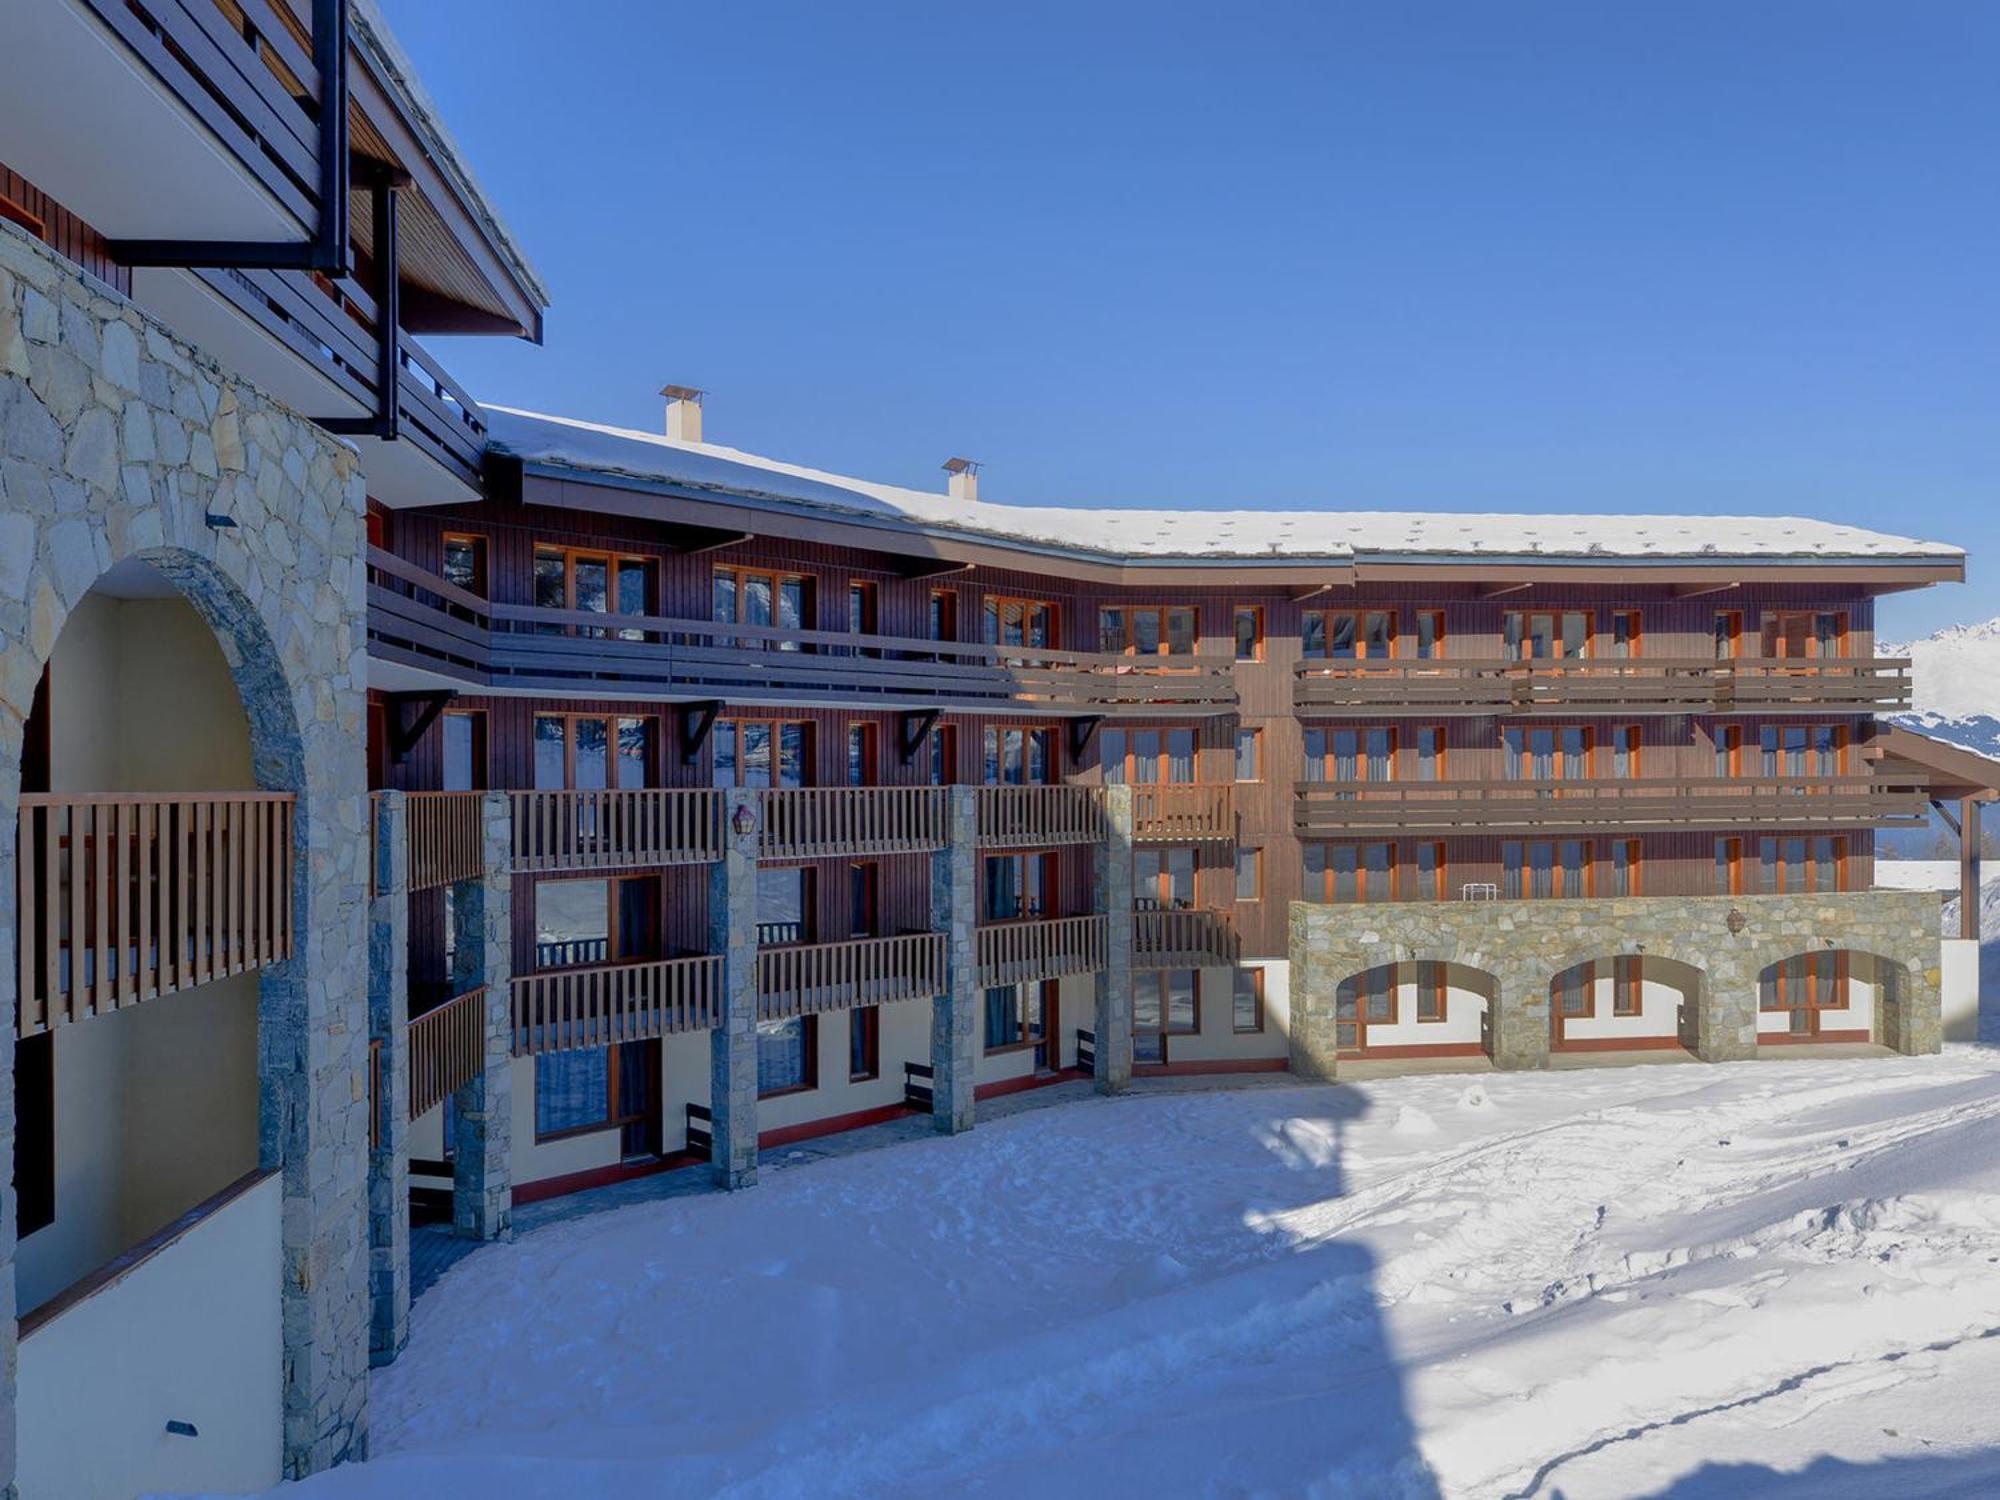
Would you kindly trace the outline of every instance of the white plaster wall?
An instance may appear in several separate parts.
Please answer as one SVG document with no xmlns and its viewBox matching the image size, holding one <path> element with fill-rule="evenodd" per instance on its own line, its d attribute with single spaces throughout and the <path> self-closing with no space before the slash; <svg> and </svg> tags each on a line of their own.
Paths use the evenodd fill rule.
<svg viewBox="0 0 2000 1500">
<path fill-rule="evenodd" d="M 1592 1014 L 1586 1017 L 1564 1016 L 1563 1035 L 1569 1041 L 1655 1037 L 1674 1039 L 1678 1037 L 1680 1007 L 1688 997 L 1677 987 L 1654 980 L 1642 980 L 1640 997 L 1641 1009 L 1638 1015 L 1624 1016 L 1615 1015 L 1616 987 L 1614 978 L 1599 977 L 1592 986 Z"/>
<path fill-rule="evenodd" d="M 18 1395 L 19 1488 L 24 1500 L 122 1500 L 145 1491 L 240 1493 L 265 1489 L 280 1479 L 282 1416 L 280 1181 L 273 1176 L 231 1201 L 177 1241 L 32 1334 L 20 1344 Z M 199 1435 L 189 1439 L 166 1434 L 168 1420 L 191 1422 Z"/>
<path fill-rule="evenodd" d="M 1419 1021 L 1415 1019 L 1417 1010 L 1417 986 L 1413 984 L 1398 985 L 1397 1012 L 1400 1019 L 1395 1024 L 1369 1024 L 1364 1031 L 1367 1048 L 1479 1044 L 1482 1039 L 1482 1022 L 1486 1007 L 1486 998 L 1477 992 L 1453 986 L 1447 987 L 1445 998 L 1445 1018 L 1441 1021 Z"/>
<path fill-rule="evenodd" d="M 1979 1036 L 1980 984 L 1980 943 L 1965 939 L 1942 939 L 1941 944 L 1941 1000 L 1943 1016 L 1944 1039 L 1948 1041 L 1977 1041 Z"/>
<path fill-rule="evenodd" d="M 1169 1039 L 1169 1063 L 1285 1058 L 1289 1052 L 1288 963 L 1265 964 L 1265 999 L 1262 1031 L 1237 1033 L 1234 1028 L 1233 1003 L 1234 970 L 1228 967 L 1209 967 L 1200 971 L 1200 1031 L 1193 1035 L 1175 1035 Z"/>
<path fill-rule="evenodd" d="M 256 1167 L 258 1158 L 257 976 L 238 976 L 58 1028 L 53 1042 L 56 1089 L 56 1215 L 53 1223 L 20 1241 L 17 1271 L 19 1306 L 28 1311 Z"/>
</svg>

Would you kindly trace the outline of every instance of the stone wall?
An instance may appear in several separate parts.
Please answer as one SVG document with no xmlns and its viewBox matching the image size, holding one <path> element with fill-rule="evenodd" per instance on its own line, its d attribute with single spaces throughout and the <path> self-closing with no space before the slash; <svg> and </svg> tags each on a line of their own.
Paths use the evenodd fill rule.
<svg viewBox="0 0 2000 1500">
<path fill-rule="evenodd" d="M 0 223 L 0 799 L 0 1013 L 13 1013 L 16 815 L 23 733 L 37 681 L 68 615 L 106 569 L 127 558 L 142 558 L 174 581 L 217 635 L 249 718 L 258 786 L 297 793 L 296 957 L 263 973 L 259 1027 L 262 1157 L 283 1175 L 285 1471 L 299 1475 L 364 1449 L 369 1329 L 367 1114 L 364 484 L 354 454 L 207 358 L 10 224 Z M 0 1226 L 0 1488 L 14 1475 L 14 1205 L 8 1193 Z M 0 1153 L 12 1151 L 11 1027 L 0 1027 Z M 232 528 L 207 525 L 208 514 L 230 517 Z"/>
<path fill-rule="evenodd" d="M 1931 893 L 1874 891 L 1864 893 L 1350 905 L 1291 904 L 1289 920 L 1292 974 L 1291 1057 L 1294 1072 L 1329 1079 L 1335 1072 L 1335 995 L 1342 980 L 1389 963 L 1429 960 L 1461 965 L 1485 973 L 1496 987 L 1491 1033 L 1495 1065 L 1511 1068 L 1542 1067 L 1551 1047 L 1550 984 L 1556 976 L 1587 961 L 1640 953 L 1672 960 L 1699 973 L 1695 1051 L 1707 1061 L 1729 1060 L 1756 1055 L 1759 978 L 1767 966 L 1797 954 L 1831 948 L 1869 954 L 1901 967 L 1896 1000 L 1882 1007 L 1879 1040 L 1908 1054 L 1936 1052 L 1941 1046 L 1939 904 Z"/>
</svg>

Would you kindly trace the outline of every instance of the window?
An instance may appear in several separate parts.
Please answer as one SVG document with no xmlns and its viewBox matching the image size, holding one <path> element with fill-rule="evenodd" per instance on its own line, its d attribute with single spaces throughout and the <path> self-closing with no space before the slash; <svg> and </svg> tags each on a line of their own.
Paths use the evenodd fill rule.
<svg viewBox="0 0 2000 1500">
<path fill-rule="evenodd" d="M 1511 899 L 1542 898 L 1576 898 L 1589 896 L 1592 864 L 1588 841 L 1572 840 L 1503 842 L 1503 895 Z"/>
<path fill-rule="evenodd" d="M 958 641 L 958 597 L 955 590 L 935 588 L 929 594 L 927 622 L 929 639 L 936 641 Z"/>
<path fill-rule="evenodd" d="M 1041 1044 L 1047 1040 L 1046 1017 L 1053 1012 L 1049 1004 L 1050 980 L 986 988 L 985 994 L 985 1051 L 991 1052 L 1007 1051 Z"/>
<path fill-rule="evenodd" d="M 1606 633 L 1609 655 L 1614 658 L 1633 658 L 1640 655 L 1641 613 L 1635 610 L 1612 611 L 1606 618 Z"/>
<path fill-rule="evenodd" d="M 1445 616 L 1443 611 L 1427 610 L 1416 612 L 1414 616 L 1416 648 L 1415 655 L 1420 659 L 1442 659 L 1445 655 Z"/>
<path fill-rule="evenodd" d="M 1055 730 L 1048 728 L 1005 727 L 988 725 L 983 732 L 983 779 L 985 785 L 1041 785 L 1055 781 Z"/>
<path fill-rule="evenodd" d="M 441 717 L 441 788 L 447 791 L 483 790 L 487 784 L 487 759 L 486 718 L 484 712 L 446 711 Z"/>
<path fill-rule="evenodd" d="M 1421 961 L 1398 967 L 1398 980 L 1407 973 L 1415 991 L 1417 1022 L 1422 1023 L 1444 1022 L 1447 1018 L 1447 989 L 1445 964 L 1433 961 Z"/>
<path fill-rule="evenodd" d="M 488 592 L 487 569 L 487 540 L 481 536 L 447 533 L 442 537 L 442 577 L 457 588 L 484 598 Z"/>
<path fill-rule="evenodd" d="M 13 1183 L 16 1197 L 17 1233 L 23 1239 L 54 1221 L 56 1206 L 56 1116 L 54 1062 L 54 1031 L 46 1031 L 16 1040 L 14 1061 L 15 1139 Z"/>
<path fill-rule="evenodd" d="M 856 861 L 849 864 L 849 893 L 848 936 L 853 937 L 873 937 L 878 935 L 879 888 L 879 864 L 873 861 Z"/>
<path fill-rule="evenodd" d="M 880 1073 L 880 1025 L 879 1006 L 870 1005 L 856 1008 L 849 1012 L 849 1082 L 858 1082 L 876 1079 Z"/>
<path fill-rule="evenodd" d="M 811 729 L 810 722 L 742 719 L 719 719 L 711 733 L 713 751 L 712 784 L 718 787 L 797 788 L 811 785 Z"/>
<path fill-rule="evenodd" d="M 1395 847 L 1386 841 L 1361 844 L 1307 844 L 1303 846 L 1303 900 L 1327 903 L 1356 903 L 1393 901 L 1395 897 Z"/>
<path fill-rule="evenodd" d="M 1262 758 L 1263 730 L 1255 728 L 1238 728 L 1235 734 L 1235 779 L 1239 782 L 1258 782 L 1262 780 Z"/>
<path fill-rule="evenodd" d="M 1741 611 L 1725 610 L 1716 612 L 1713 624 L 1714 653 L 1717 660 L 1737 659 L 1742 656 L 1743 616 Z"/>
<path fill-rule="evenodd" d="M 1413 851 L 1414 888 L 1411 899 L 1423 901 L 1439 901 L 1447 899 L 1447 866 L 1445 846 L 1442 842 L 1427 841 L 1418 843 Z"/>
<path fill-rule="evenodd" d="M 1742 775 L 1743 763 L 1743 727 L 1739 725 L 1718 726 L 1714 732 L 1713 741 L 1715 749 L 1715 777 L 1726 778 Z"/>
<path fill-rule="evenodd" d="M 1055 884 L 1055 855 L 1046 852 L 994 854 L 985 856 L 983 885 L 984 917 L 988 922 L 1027 919 L 1052 913 Z"/>
<path fill-rule="evenodd" d="M 1759 845 L 1762 890 L 1767 893 L 1834 892 L 1848 889 L 1846 837 L 1842 836 L 1762 836 Z"/>
<path fill-rule="evenodd" d="M 536 544 L 534 556 L 535 605 L 543 609 L 589 613 L 641 616 L 651 613 L 654 564 L 647 558 L 581 550 L 549 544 Z M 644 631 L 628 628 L 617 632 L 623 639 L 642 639 Z M 583 627 L 583 634 L 602 637 L 610 633 L 598 627 Z M 560 634 L 576 627 L 553 623 L 545 628 Z"/>
<path fill-rule="evenodd" d="M 1106 784 L 1194 783 L 1196 776 L 1196 737 L 1193 728 L 1172 729 L 1100 730 L 1100 755 Z"/>
<path fill-rule="evenodd" d="M 633 789 L 646 787 L 653 779 L 654 753 L 654 722 L 650 717 L 536 714 L 533 727 L 535 788 L 539 790 L 594 790 L 610 788 Z"/>
<path fill-rule="evenodd" d="M 1389 727 L 1372 727 L 1363 729 L 1307 730 L 1303 734 L 1306 780 L 1320 782 L 1386 781 L 1395 779 L 1396 730 Z"/>
<path fill-rule="evenodd" d="M 1163 655 L 1193 655 L 1196 645 L 1196 610 L 1191 606 L 1145 607 L 1119 607 L 1099 609 L 1099 650 L 1106 653 L 1148 656 Z"/>
<path fill-rule="evenodd" d="M 657 1153 L 658 1049 L 656 1044 L 612 1045 L 602 1047 L 563 1050 L 538 1054 L 535 1069 L 535 1116 L 538 1141 L 615 1128 L 627 1130 L 624 1154 Z"/>
<path fill-rule="evenodd" d="M 1640 866 L 1640 842 L 1635 839 L 1618 839 L 1610 842 L 1608 864 L 1610 889 L 1606 894 L 1613 896 L 1630 896 L 1640 894 L 1639 872 Z"/>
<path fill-rule="evenodd" d="M 817 1016 L 803 1016 L 786 1020 L 761 1022 L 756 1028 L 758 1092 L 761 1098 L 811 1090 L 817 1087 Z"/>
<path fill-rule="evenodd" d="M 1236 606 L 1233 613 L 1233 624 L 1236 660 L 1240 662 L 1257 662 L 1264 660 L 1264 612 L 1260 606 Z"/>
<path fill-rule="evenodd" d="M 1239 847 L 1236 852 L 1235 865 L 1235 899 L 1239 902 L 1254 902 L 1262 899 L 1263 892 L 1262 871 L 1263 852 L 1261 848 L 1249 848 Z"/>
<path fill-rule="evenodd" d="M 1842 725 L 1764 725 L 1760 731 L 1763 775 L 1767 777 L 1833 777 L 1844 770 L 1846 734 Z"/>
<path fill-rule="evenodd" d="M 875 583 L 864 581 L 851 581 L 848 586 L 847 630 L 855 634 L 878 634 L 878 593 Z"/>
<path fill-rule="evenodd" d="M 1416 778 L 1420 781 L 1437 781 L 1444 778 L 1445 752 L 1445 737 L 1443 727 L 1426 727 L 1415 728 L 1410 733 L 1415 762 Z"/>
<path fill-rule="evenodd" d="M 1510 727 L 1503 734 L 1508 778 L 1540 781 L 1588 779 L 1590 772 L 1592 738 L 1590 729 L 1584 726 Z"/>
<path fill-rule="evenodd" d="M 1588 655 L 1591 639 L 1591 617 L 1587 611 L 1507 611 L 1504 618 L 1505 655 L 1514 660 L 1577 659 Z"/>
<path fill-rule="evenodd" d="M 713 569 L 711 619 L 716 622 L 795 632 L 806 629 L 811 616 L 812 581 L 800 575 L 719 565 Z M 772 649 L 798 650 L 799 640 L 761 637 L 746 644 Z M 733 644 L 725 638 L 720 644 Z"/>
<path fill-rule="evenodd" d="M 1788 1035 L 1808 1037 L 1819 1032 L 1819 1010 L 1845 1008 L 1849 1005 L 1849 956 L 1845 950 L 1823 950 L 1796 955 L 1768 968 L 1760 979 L 1760 1011 L 1786 1014 Z"/>
<path fill-rule="evenodd" d="M 1763 656 L 1772 658 L 1833 658 L 1847 655 L 1847 617 L 1844 613 L 1792 610 L 1768 612 L 1762 617 L 1761 648 Z"/>
<path fill-rule="evenodd" d="M 1386 610 L 1364 611 L 1306 611 L 1302 617 L 1302 653 L 1305 657 L 1337 660 L 1386 659 L 1394 655 L 1395 635 L 1394 613 Z"/>
<path fill-rule="evenodd" d="M 1261 967 L 1239 967 L 1233 971 L 1232 1030 L 1239 1034 L 1263 1032 L 1264 1027 L 1264 1006 L 1265 970 Z"/>
<path fill-rule="evenodd" d="M 1642 958 L 1637 955 L 1622 955 L 1614 958 L 1612 966 L 1613 1015 L 1621 1017 L 1638 1017 L 1643 1012 L 1643 987 Z"/>
<path fill-rule="evenodd" d="M 1620 779 L 1631 779 L 1640 776 L 1640 728 L 1636 725 L 1614 726 L 1608 733 L 1611 776 Z"/>
<path fill-rule="evenodd" d="M 1004 647 L 1053 648 L 1057 645 L 1056 624 L 1056 607 L 1052 603 L 1005 596 L 987 595 L 982 604 L 982 638 L 985 644 Z"/>
<path fill-rule="evenodd" d="M 1739 837 L 1723 837 L 1715 839 L 1714 854 L 1714 890 L 1716 894 L 1740 894 L 1744 893 L 1743 870 L 1744 840 Z"/>
<path fill-rule="evenodd" d="M 1134 852 L 1134 905 L 1137 910 L 1175 910 L 1193 908 L 1195 897 L 1196 850 L 1190 848 L 1144 848 Z"/>
<path fill-rule="evenodd" d="M 811 866 L 759 866 L 756 875 L 756 935 L 759 946 L 780 946 L 813 942 L 816 930 L 815 871 Z"/>
<path fill-rule="evenodd" d="M 934 725 L 930 733 L 927 754 L 928 784 L 935 786 L 953 785 L 957 778 L 957 738 L 955 725 Z"/>
<path fill-rule="evenodd" d="M 535 950 L 537 969 L 583 966 L 651 956 L 656 945 L 660 887 L 657 877 L 587 879 L 541 879 L 534 884 Z"/>
<path fill-rule="evenodd" d="M 1162 1064 L 1169 1061 L 1167 1038 L 1178 1035 L 1195 1035 L 1200 1031 L 1198 971 L 1187 969 L 1137 972 L 1133 977 L 1133 1062 Z"/>
<path fill-rule="evenodd" d="M 877 785 L 879 770 L 876 726 L 871 723 L 854 723 L 849 726 L 847 744 L 847 785 L 856 787 Z"/>
</svg>

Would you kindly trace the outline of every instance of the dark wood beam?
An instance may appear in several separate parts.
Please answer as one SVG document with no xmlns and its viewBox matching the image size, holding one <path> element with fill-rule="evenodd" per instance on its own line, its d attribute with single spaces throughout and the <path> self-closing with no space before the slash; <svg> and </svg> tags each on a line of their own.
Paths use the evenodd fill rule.
<svg viewBox="0 0 2000 1500">
<path fill-rule="evenodd" d="M 753 535 L 748 532 L 719 529 L 695 528 L 677 528 L 686 538 L 685 542 L 678 544 L 678 550 L 685 555 L 698 555 L 726 549 L 753 540 Z"/>
<path fill-rule="evenodd" d="M 385 697 L 385 705 L 389 711 L 389 749 L 393 763 L 402 765 L 444 709 L 457 695 L 455 691 L 445 690 L 435 692 L 390 694 Z M 414 718 L 406 718 L 404 711 L 407 707 L 416 709 Z"/>
<path fill-rule="evenodd" d="M 899 577 L 912 581 L 958 574 L 970 571 L 974 564 L 966 560 L 923 558 L 908 558 L 898 560 L 896 571 Z"/>
<path fill-rule="evenodd" d="M 722 707 L 721 700 L 704 700 L 680 704 L 677 713 L 681 764 L 690 766 L 696 764 Z"/>
<path fill-rule="evenodd" d="M 1069 758 L 1072 763 L 1080 760 L 1102 722 L 1102 715 L 1073 718 L 1067 721 Z"/>
<path fill-rule="evenodd" d="M 907 767 L 940 718 L 940 711 L 935 709 L 906 711 L 899 715 L 898 734 L 898 747 L 899 763 Z"/>
<path fill-rule="evenodd" d="M 1969 796 L 1961 800 L 1959 937 L 1977 943 L 1981 940 L 1982 865 L 1982 804 L 1977 798 Z"/>
<path fill-rule="evenodd" d="M 1699 597 L 1737 590 L 1741 587 L 1740 579 L 1716 582 L 1698 582 L 1677 584 L 1672 591 L 1673 598 L 1690 598 Z"/>
<path fill-rule="evenodd" d="M 1476 592 L 1476 598 L 1488 599 L 1525 591 L 1533 587 L 1533 580 L 1519 580 L 1482 585 Z"/>
<path fill-rule="evenodd" d="M 363 417 L 316 418 L 316 424 L 335 434 L 369 436 L 390 442 L 399 438 L 400 425 L 401 320 L 398 233 L 398 192 L 408 181 L 408 175 L 386 163 L 371 163 L 364 169 L 371 190 L 374 225 L 372 265 L 376 324 L 376 412 Z"/>
</svg>

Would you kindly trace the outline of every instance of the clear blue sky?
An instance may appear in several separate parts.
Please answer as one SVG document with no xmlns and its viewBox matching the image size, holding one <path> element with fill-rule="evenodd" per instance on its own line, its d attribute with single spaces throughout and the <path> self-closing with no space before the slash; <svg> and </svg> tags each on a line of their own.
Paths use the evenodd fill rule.
<svg viewBox="0 0 2000 1500">
<path fill-rule="evenodd" d="M 668 380 L 707 387 L 710 439 L 882 480 L 941 487 L 938 463 L 961 452 L 984 461 L 992 499 L 1112 504 L 1801 513 L 1957 542 L 1974 552 L 1973 585 L 1891 600 L 1883 625 L 1900 633 L 2000 612 L 2000 3 L 1699 0 L 1226 5 L 635 0 L 384 0 L 385 9 L 478 171 L 553 290 L 546 346 L 441 340 L 440 355 L 481 399 L 651 428 Z"/>
</svg>

